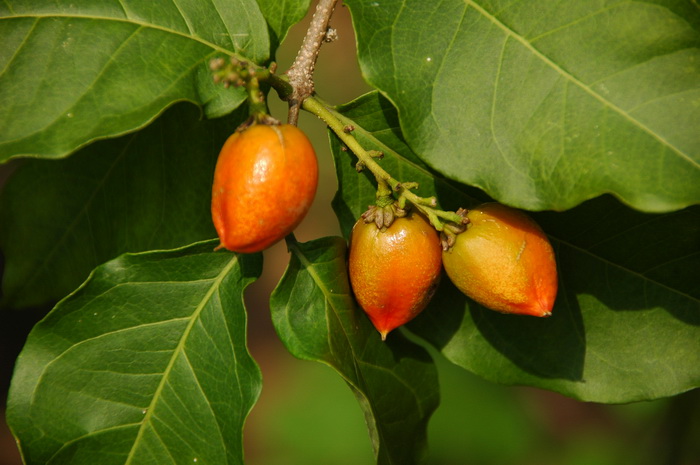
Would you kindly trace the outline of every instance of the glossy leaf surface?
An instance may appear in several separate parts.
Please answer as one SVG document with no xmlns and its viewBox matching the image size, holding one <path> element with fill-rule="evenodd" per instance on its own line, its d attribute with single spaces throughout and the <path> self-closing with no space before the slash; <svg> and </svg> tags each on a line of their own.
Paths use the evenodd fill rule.
<svg viewBox="0 0 700 465">
<path fill-rule="evenodd" d="M 417 0 L 349 0 L 358 39 L 358 53 L 363 75 L 398 107 L 403 134 L 414 151 L 445 176 L 481 188 L 503 203 L 531 210 L 565 210 L 601 194 L 610 193 L 637 209 L 653 212 L 671 211 L 700 202 L 700 10 L 694 0 L 641 2 L 576 0 L 568 1 L 445 0 L 436 3 Z"/>
<path fill-rule="evenodd" d="M 222 116 L 242 103 L 245 97 L 242 89 L 226 89 L 213 83 L 208 64 L 213 57 L 235 54 L 257 63 L 265 63 L 272 54 L 266 19 L 256 0 L 178 2 L 129 0 L 119 1 L 60 0 L 56 1 L 33 0 L 29 1 L 7 1 L 0 5 L 0 38 L 4 44 L 0 52 L 0 128 L 0 162 L 16 156 L 62 157 L 91 141 L 120 134 L 144 126 L 175 101 L 187 100 L 203 106 L 208 116 Z M 290 25 L 302 17 L 309 0 L 286 0 L 280 3 L 263 2 L 264 12 L 271 17 L 271 28 L 277 37 L 283 37 Z"/>
<path fill-rule="evenodd" d="M 211 241 L 174 251 L 124 255 L 98 268 L 81 288 L 61 303 L 33 329 L 19 358 L 8 401 L 8 423 L 18 438 L 27 464 L 143 464 L 242 463 L 242 425 L 259 394 L 262 375 L 246 349 L 246 316 L 242 300 L 243 289 L 261 273 L 261 261 L 258 255 L 241 256 L 212 252 L 216 243 Z"/>
<path fill-rule="evenodd" d="M 607 195 L 567 212 L 532 214 L 550 237 L 555 250 L 560 278 L 558 297 L 551 317 L 547 319 L 502 315 L 483 308 L 467 298 L 445 279 L 429 307 L 408 328 L 429 341 L 453 362 L 483 377 L 500 383 L 533 385 L 557 391 L 576 398 L 600 402 L 624 402 L 668 396 L 700 386 L 700 299 L 696 280 L 700 273 L 700 212 L 697 207 L 667 214 L 645 214 L 628 209 Z M 401 181 L 419 181 L 421 196 L 435 192 L 445 208 L 471 205 L 485 199 L 483 194 L 455 184 L 439 176 L 431 177 L 428 170 L 418 162 L 402 140 L 395 111 L 387 101 L 376 94 L 370 94 L 340 109 L 347 120 L 364 129 L 355 133 L 367 149 L 381 150 L 386 154 L 380 163 Z M 344 151 L 334 142 L 337 169 L 341 190 L 335 200 L 334 206 L 346 235 L 352 226 L 350 219 L 359 216 L 374 199 L 373 179 L 354 170 L 354 155 Z"/>
<path fill-rule="evenodd" d="M 408 341 L 397 330 L 389 335 L 386 342 L 382 342 L 380 336 L 364 313 L 354 302 L 347 277 L 345 241 L 340 238 L 323 238 L 312 242 L 290 244 L 291 258 L 287 272 L 271 296 L 271 307 L 276 330 L 290 352 L 298 358 L 324 363 L 336 370 L 350 386 L 364 412 L 378 464 L 407 464 L 418 463 L 425 452 L 427 423 L 438 403 L 437 373 L 432 360 L 424 349 Z"/>
</svg>

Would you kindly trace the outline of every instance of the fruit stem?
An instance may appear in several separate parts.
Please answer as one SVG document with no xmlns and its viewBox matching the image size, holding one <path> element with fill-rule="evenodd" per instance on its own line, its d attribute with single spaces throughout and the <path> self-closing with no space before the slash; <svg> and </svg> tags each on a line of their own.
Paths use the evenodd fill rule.
<svg viewBox="0 0 700 465">
<path fill-rule="evenodd" d="M 387 182 L 383 179 L 378 178 L 377 180 L 378 186 L 376 194 L 377 206 L 384 207 L 389 205 L 394 202 L 394 200 L 391 189 Z"/>
<path fill-rule="evenodd" d="M 323 103 L 316 97 L 312 96 L 303 101 L 302 108 L 319 117 L 359 159 L 358 166 L 369 169 L 377 180 L 378 186 L 377 197 L 392 194 L 397 197 L 401 209 L 406 201 L 410 202 L 415 208 L 425 215 L 436 230 L 443 231 L 446 223 L 464 224 L 464 217 L 455 212 L 438 210 L 436 197 L 420 197 L 410 190 L 419 187 L 416 183 L 408 182 L 402 183 L 394 178 L 375 161 L 376 151 L 366 151 L 353 135 L 354 127 L 344 123 L 336 112 Z"/>
<path fill-rule="evenodd" d="M 329 127 L 353 153 L 357 156 L 363 167 L 367 168 L 374 174 L 377 181 L 383 180 L 393 189 L 399 182 L 391 177 L 360 144 L 352 134 L 352 131 L 341 122 L 328 107 L 315 97 L 309 97 L 303 103 L 301 107 L 315 115 L 325 122 Z"/>
<path fill-rule="evenodd" d="M 263 93 L 260 90 L 259 85 L 259 81 L 256 75 L 255 71 L 251 70 L 249 77 L 245 81 L 245 87 L 248 95 L 248 99 L 250 114 L 255 120 L 256 122 L 261 123 L 267 118 L 268 114 Z"/>
<path fill-rule="evenodd" d="M 275 74 L 270 70 L 266 68 L 260 68 L 257 72 L 258 79 L 262 82 L 265 82 L 271 86 L 277 93 L 281 100 L 287 100 L 293 93 L 294 89 L 285 76 L 280 76 Z"/>
<path fill-rule="evenodd" d="M 283 99 L 292 94 L 293 88 L 287 81 L 280 77 L 275 75 L 273 71 L 275 67 L 274 63 L 268 68 L 258 66 L 248 61 L 241 59 L 234 55 L 230 55 L 227 60 L 221 57 L 214 58 L 210 62 L 210 69 L 215 83 L 221 83 L 227 88 L 232 86 L 245 88 L 249 105 L 250 117 L 239 129 L 255 123 L 272 124 L 279 124 L 279 122 L 268 114 L 264 93 L 260 89 L 260 83 L 265 82 L 274 88 Z"/>
</svg>

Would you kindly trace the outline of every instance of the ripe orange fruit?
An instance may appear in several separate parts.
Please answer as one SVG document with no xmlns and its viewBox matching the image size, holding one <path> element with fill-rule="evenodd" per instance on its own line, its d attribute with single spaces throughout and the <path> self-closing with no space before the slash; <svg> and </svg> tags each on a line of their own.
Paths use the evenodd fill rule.
<svg viewBox="0 0 700 465">
<path fill-rule="evenodd" d="M 355 224 L 351 235 L 349 257 L 349 270 L 351 285 L 358 303 L 367 314 L 375 327 L 380 333 L 383 341 L 389 332 L 413 319 L 426 307 L 438 284 L 441 271 L 441 246 L 439 238 L 433 227 L 419 214 L 414 213 L 407 216 L 395 219 L 389 227 L 383 230 L 378 228 L 374 223 L 365 223 L 361 217 Z"/>
<path fill-rule="evenodd" d="M 522 212 L 497 203 L 487 203 L 468 212 L 467 216 L 470 222 L 466 231 L 457 235 L 454 247 L 443 253 L 443 263 L 450 280 L 465 294 L 486 307 L 500 312 L 538 316 L 550 316 L 557 292 L 557 272 L 553 249 L 545 234 L 533 220 Z"/>
<path fill-rule="evenodd" d="M 316 192 L 318 177 L 317 159 L 311 143 L 301 130 L 291 125 L 276 126 L 257 124 L 230 136 L 220 152 L 215 171 L 212 192 L 212 218 L 221 242 L 220 246 L 235 252 L 250 253 L 266 249 L 294 230 L 308 212 Z"/>
</svg>

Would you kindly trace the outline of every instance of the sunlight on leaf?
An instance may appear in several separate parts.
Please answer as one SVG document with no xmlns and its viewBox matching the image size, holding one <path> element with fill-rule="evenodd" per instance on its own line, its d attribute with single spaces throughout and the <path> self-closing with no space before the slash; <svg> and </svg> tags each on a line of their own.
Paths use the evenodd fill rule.
<svg viewBox="0 0 700 465">
<path fill-rule="evenodd" d="M 482 189 L 501 202 L 531 210 L 565 210 L 604 193 L 611 193 L 627 204 L 644 211 L 661 212 L 675 210 L 700 202 L 700 53 L 700 11 L 692 0 L 644 2 L 574 0 L 565 2 L 482 0 L 445 0 L 436 5 L 418 0 L 348 0 L 357 34 L 359 63 L 367 80 L 383 92 L 398 108 L 403 133 L 412 149 L 431 166 L 451 178 Z"/>
<path fill-rule="evenodd" d="M 209 117 L 226 115 L 245 100 L 244 89 L 227 89 L 214 83 L 207 64 L 212 58 L 234 53 L 258 64 L 266 63 L 272 53 L 266 20 L 255 0 L 176 2 L 125 0 L 118 2 L 99 2 L 58 0 L 53 2 L 37 1 L 7 1 L 0 5 L 0 70 L 0 128 L 0 162 L 19 156 L 59 158 L 92 141 L 118 135 L 144 126 L 175 102 L 185 100 L 201 105 Z M 290 26 L 303 16 L 308 0 L 286 0 L 282 6 L 265 5 L 276 35 L 282 38 Z M 279 15 L 286 12 L 295 13 L 282 19 Z"/>
<path fill-rule="evenodd" d="M 261 374 L 246 348 L 246 315 L 242 297 L 244 288 L 261 274 L 260 255 L 241 256 L 213 252 L 214 240 L 174 251 L 124 255 L 96 269 L 81 288 L 61 303 L 33 329 L 19 358 L 8 399 L 8 423 L 18 439 L 27 465 L 51 463 L 93 464 L 99 450 L 100 464 L 171 463 L 242 463 L 242 426 L 260 391 Z"/>
</svg>

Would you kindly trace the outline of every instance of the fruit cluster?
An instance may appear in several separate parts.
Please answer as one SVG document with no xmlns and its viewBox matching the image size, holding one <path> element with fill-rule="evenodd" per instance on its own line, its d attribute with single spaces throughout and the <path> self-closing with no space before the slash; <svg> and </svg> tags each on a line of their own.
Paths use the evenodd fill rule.
<svg viewBox="0 0 700 465">
<path fill-rule="evenodd" d="M 408 212 L 394 205 L 371 208 L 354 226 L 350 242 L 349 261 L 350 282 L 357 301 L 384 339 L 390 331 L 410 321 L 425 309 L 437 288 L 443 268 L 454 285 L 473 300 L 488 308 L 505 313 L 539 316 L 550 316 L 557 291 L 557 273 L 553 250 L 546 236 L 536 223 L 520 211 L 495 203 L 488 203 L 466 212 L 465 227 L 452 228 L 450 238 L 442 241 L 433 226 L 418 212 Z M 293 231 L 307 213 L 315 195 L 318 179 L 317 159 L 312 145 L 302 131 L 293 125 L 253 124 L 234 133 L 223 146 L 215 170 L 212 194 L 212 218 L 221 242 L 219 247 L 241 253 L 259 252 L 271 246 Z"/>
<path fill-rule="evenodd" d="M 388 332 L 410 321 L 426 307 L 439 282 L 442 265 L 450 279 L 460 291 L 487 308 L 505 313 L 538 316 L 550 316 L 557 291 L 557 275 L 554 252 L 546 236 L 536 223 L 520 211 L 495 203 L 487 203 L 469 211 L 466 231 L 457 234 L 451 247 L 442 247 L 436 231 L 418 212 L 394 220 L 388 227 L 360 218 L 353 228 L 350 245 L 349 262 L 350 281 L 357 300 L 384 340 Z"/>
</svg>

